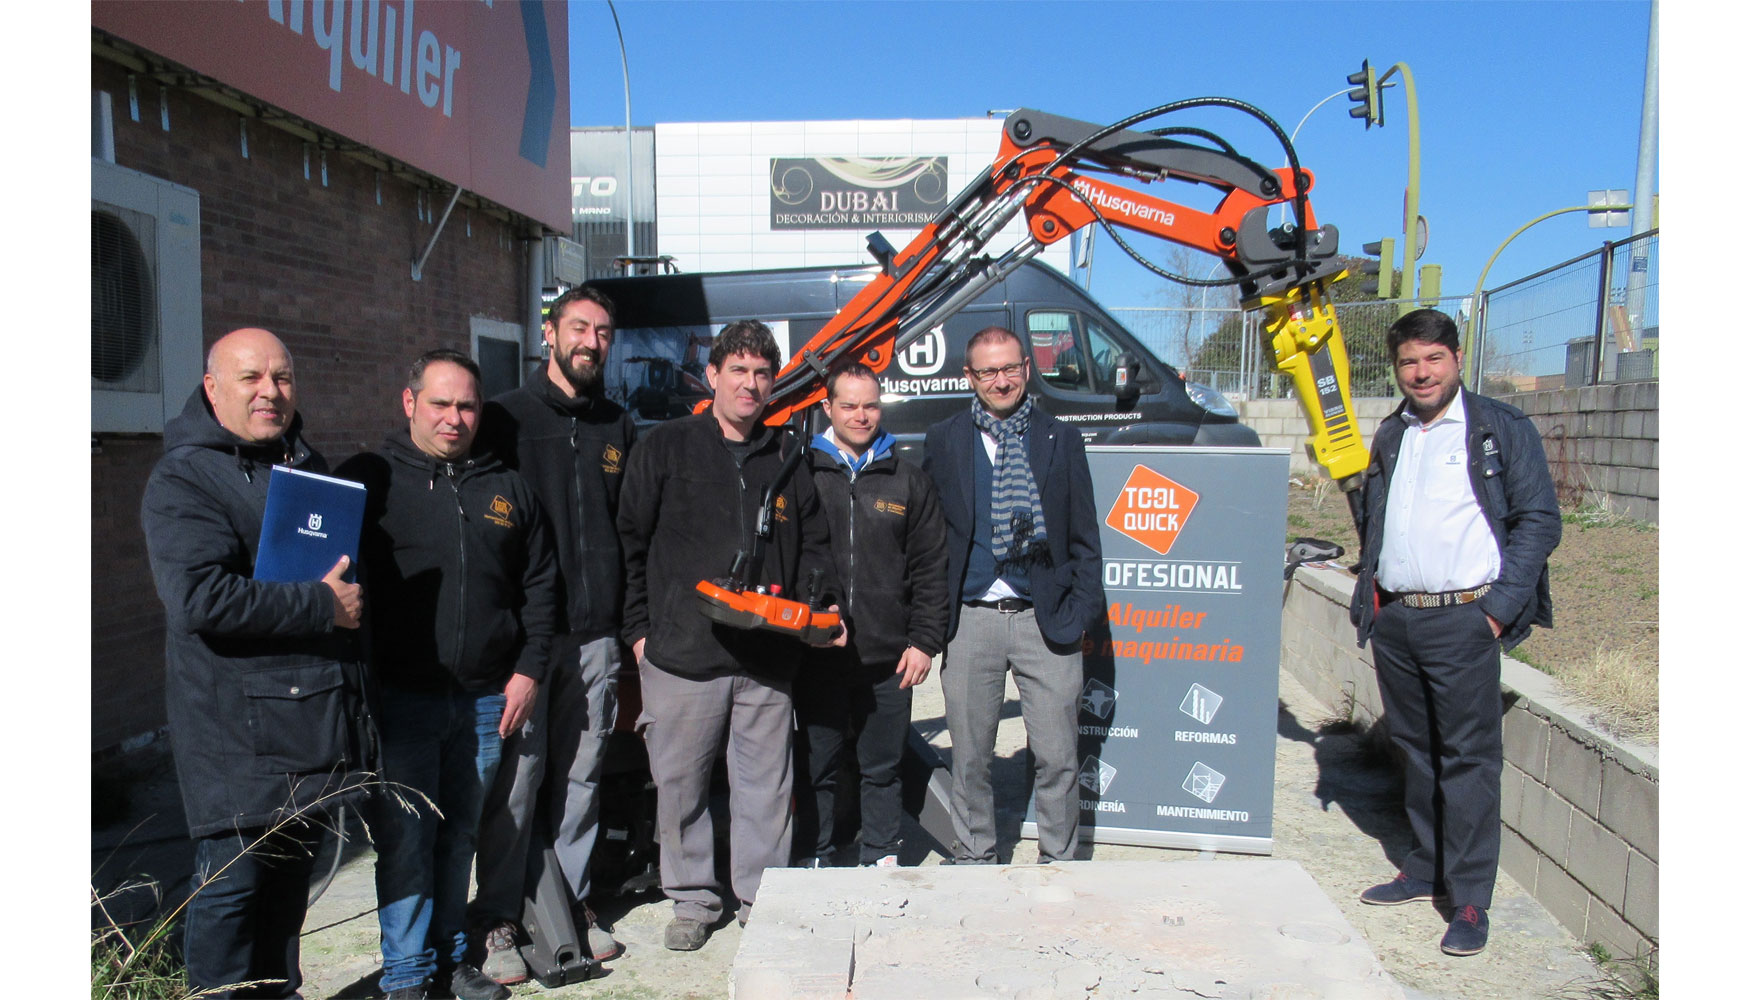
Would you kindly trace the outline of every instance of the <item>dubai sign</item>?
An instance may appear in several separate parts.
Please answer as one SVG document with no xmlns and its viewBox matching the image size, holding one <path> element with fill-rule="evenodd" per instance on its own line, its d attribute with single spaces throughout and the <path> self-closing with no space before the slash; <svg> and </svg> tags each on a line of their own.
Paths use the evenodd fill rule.
<svg viewBox="0 0 1750 1000">
<path fill-rule="evenodd" d="M 923 228 L 946 204 L 948 192 L 947 156 L 877 158 L 857 157 L 773 158 L 770 162 L 770 223 L 772 230 L 860 230 L 884 226 Z"/>
</svg>

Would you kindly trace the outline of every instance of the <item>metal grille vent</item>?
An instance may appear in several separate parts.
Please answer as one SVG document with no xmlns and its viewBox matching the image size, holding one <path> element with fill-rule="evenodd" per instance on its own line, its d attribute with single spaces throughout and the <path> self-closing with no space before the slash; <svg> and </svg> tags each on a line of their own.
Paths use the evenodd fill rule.
<svg viewBox="0 0 1750 1000">
<path fill-rule="evenodd" d="M 156 247 L 156 220 L 149 215 L 95 202 L 91 218 L 91 372 L 94 388 L 139 392 L 158 392 L 162 382 L 158 364 L 145 362 L 156 357 L 157 311 L 151 249 Z"/>
</svg>

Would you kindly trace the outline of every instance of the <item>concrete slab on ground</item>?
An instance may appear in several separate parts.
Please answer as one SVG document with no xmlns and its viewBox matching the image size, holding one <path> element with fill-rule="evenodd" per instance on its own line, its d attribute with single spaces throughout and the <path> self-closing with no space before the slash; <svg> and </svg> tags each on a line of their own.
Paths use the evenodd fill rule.
<svg viewBox="0 0 1750 1000">
<path fill-rule="evenodd" d="M 1066 862 L 1044 865 L 769 871 L 732 968 L 730 996 L 742 1000 L 997 1000 L 1051 1000 L 1062 997 L 1343 997 L 1352 1000 L 1402 1000 L 1405 996 L 1340 912 L 1296 862 L 1252 859 L 1240 863 L 1121 861 Z"/>
</svg>

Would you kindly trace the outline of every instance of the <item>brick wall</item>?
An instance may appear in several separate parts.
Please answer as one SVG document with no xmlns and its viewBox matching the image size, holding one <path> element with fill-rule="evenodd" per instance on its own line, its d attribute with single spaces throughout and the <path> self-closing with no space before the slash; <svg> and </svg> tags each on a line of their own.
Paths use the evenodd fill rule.
<svg viewBox="0 0 1750 1000">
<path fill-rule="evenodd" d="M 1502 674 L 1504 754 L 1500 867 L 1582 942 L 1601 942 L 1616 956 L 1642 955 L 1658 943 L 1659 821 L 1659 769 L 1657 748 L 1621 742 L 1584 724 L 1585 711 L 1569 702 L 1549 676 L 1504 656 Z M 1281 665 L 1327 705 L 1346 709 L 1354 720 L 1372 723 L 1382 718 L 1370 649 L 1357 648 L 1347 609 L 1355 578 L 1342 570 L 1300 568 L 1284 602 Z"/>
<path fill-rule="evenodd" d="M 470 316 L 522 324 L 526 311 L 525 244 L 507 219 L 458 204 L 416 283 L 409 268 L 437 228 L 420 217 L 415 182 L 332 150 L 327 155 L 328 184 L 323 186 L 318 155 L 312 150 L 307 180 L 303 140 L 256 120 L 248 123 L 248 158 L 241 154 L 239 114 L 185 90 L 168 89 L 170 131 L 161 129 L 156 83 L 140 81 L 141 122 L 129 119 L 127 70 L 115 63 L 93 59 L 93 88 L 114 95 L 116 164 L 190 187 L 201 195 L 202 351 L 225 332 L 243 326 L 265 326 L 286 341 L 296 363 L 300 409 L 312 444 L 336 464 L 354 451 L 375 446 L 395 426 L 405 427 L 397 399 L 406 364 L 422 350 L 442 345 L 468 351 Z M 162 445 L 159 436 L 101 436 L 92 442 L 92 747 L 101 750 L 162 726 L 163 616 L 148 571 L 137 518 L 141 492 Z M 427 190 L 428 218 L 440 216 L 451 190 Z"/>
</svg>

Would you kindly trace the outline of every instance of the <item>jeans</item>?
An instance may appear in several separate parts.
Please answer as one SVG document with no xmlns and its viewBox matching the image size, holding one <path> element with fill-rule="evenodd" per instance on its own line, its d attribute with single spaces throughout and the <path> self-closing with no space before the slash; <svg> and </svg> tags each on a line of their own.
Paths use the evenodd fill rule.
<svg viewBox="0 0 1750 1000">
<path fill-rule="evenodd" d="M 858 863 L 871 865 L 883 857 L 899 854 L 902 807 L 900 765 L 911 712 L 912 689 L 900 689 L 894 663 L 867 665 L 842 657 L 820 657 L 804 666 L 793 683 L 795 713 L 806 739 L 798 741 L 799 774 L 808 785 L 796 795 L 795 845 L 815 858 L 831 855 L 836 839 L 836 808 L 840 791 L 840 775 L 849 743 L 854 749 L 860 781 L 861 844 Z"/>
<path fill-rule="evenodd" d="M 194 892 L 184 913 L 185 959 L 190 987 L 210 997 L 294 997 L 300 985 L 299 940 L 315 853 L 323 837 L 323 828 L 315 823 L 289 822 L 264 839 L 265 827 L 204 836 L 195 840 Z M 237 983 L 272 980 L 252 988 L 232 990 Z"/>
<path fill-rule="evenodd" d="M 484 796 L 498 768 L 502 742 L 497 731 L 506 703 L 502 692 L 416 693 L 384 689 L 379 718 L 384 778 L 393 784 L 378 808 L 375 836 L 378 856 L 376 874 L 383 961 L 380 987 L 384 992 L 425 982 L 443 965 L 447 969 L 461 960 L 467 944 L 465 915 L 478 821 Z"/>
</svg>

